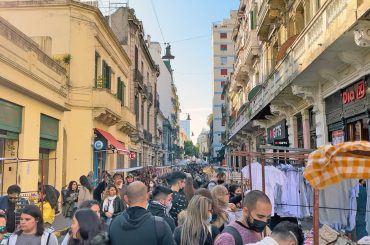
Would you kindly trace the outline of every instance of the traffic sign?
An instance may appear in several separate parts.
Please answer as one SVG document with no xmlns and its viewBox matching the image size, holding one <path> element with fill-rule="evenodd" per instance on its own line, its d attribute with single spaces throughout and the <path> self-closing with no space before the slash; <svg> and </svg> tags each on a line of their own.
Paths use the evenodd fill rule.
<svg viewBox="0 0 370 245">
<path fill-rule="evenodd" d="M 129 159 L 132 160 L 136 159 L 136 153 L 131 151 L 129 154 Z"/>
</svg>

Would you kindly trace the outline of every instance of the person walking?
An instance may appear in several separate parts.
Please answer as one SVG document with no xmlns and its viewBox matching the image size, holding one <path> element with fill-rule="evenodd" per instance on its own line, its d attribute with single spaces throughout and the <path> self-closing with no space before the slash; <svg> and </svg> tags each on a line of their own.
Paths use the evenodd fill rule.
<svg viewBox="0 0 370 245">
<path fill-rule="evenodd" d="M 180 193 L 180 192 L 185 186 L 185 181 L 186 177 L 187 177 L 185 173 L 178 171 L 174 172 L 173 172 L 167 176 L 167 183 L 172 186 L 171 187 L 172 192 L 173 190 L 172 198 L 173 200 L 171 209 L 169 213 L 174 220 L 175 220 L 175 224 L 177 225 L 178 214 L 183 210 L 187 208 L 188 203 L 184 194 Z"/>
<path fill-rule="evenodd" d="M 69 184 L 64 197 L 63 199 L 62 210 L 63 215 L 66 219 L 68 223 L 68 225 L 72 224 L 70 223 L 72 219 L 74 213 L 77 208 L 78 196 L 79 192 L 78 187 L 78 185 L 76 181 L 71 181 Z"/>
<path fill-rule="evenodd" d="M 243 214 L 241 219 L 237 221 L 232 222 L 230 225 L 225 227 L 223 231 L 216 239 L 214 245 L 240 245 L 252 243 L 256 243 L 262 239 L 262 233 L 265 229 L 268 221 L 271 217 L 272 207 L 271 202 L 267 195 L 261 191 L 257 190 L 253 190 L 246 194 L 244 198 L 243 205 Z"/>
<path fill-rule="evenodd" d="M 151 244 L 164 245 L 171 245 L 175 244 L 173 238 L 171 230 L 168 224 L 163 218 L 154 216 L 148 211 L 146 210 L 148 203 L 147 187 L 143 182 L 135 181 L 128 186 L 127 191 L 127 195 L 124 197 L 129 206 L 124 212 L 112 221 L 109 230 L 109 237 L 111 245 Z"/>
<path fill-rule="evenodd" d="M 81 203 L 87 200 L 92 200 L 93 198 L 93 193 L 92 195 L 93 189 L 93 188 L 90 183 L 88 179 L 85 175 L 82 175 L 79 180 L 82 187 L 80 191 L 79 190 L 78 201 L 77 206 L 80 206 Z"/>
<path fill-rule="evenodd" d="M 187 215 L 185 219 L 184 224 L 176 228 L 174 232 L 174 238 L 177 244 L 178 245 L 213 245 L 213 241 L 219 233 L 219 231 L 217 227 L 210 224 L 212 217 L 212 201 L 205 197 L 199 195 L 195 195 L 190 201 L 187 210 Z"/>
<path fill-rule="evenodd" d="M 90 209 L 84 208 L 76 211 L 72 221 L 70 239 L 69 237 L 68 245 L 92 245 L 97 244 L 101 245 L 108 244 L 108 236 L 102 231 L 102 227 L 99 218 L 95 212 Z"/>
<path fill-rule="evenodd" d="M 105 199 L 102 204 L 102 215 L 104 219 L 106 224 L 110 224 L 113 218 L 117 217 L 117 216 L 123 212 L 125 208 L 123 203 L 119 195 L 118 194 L 118 190 L 116 186 L 112 184 L 110 185 L 109 185 L 107 189 L 108 195 Z"/>
<path fill-rule="evenodd" d="M 9 245 L 33 244 L 48 245 L 58 245 L 58 241 L 56 237 L 53 233 L 49 233 L 44 227 L 43 217 L 40 210 L 37 206 L 33 205 L 28 205 L 22 210 L 20 224 L 20 230 L 10 236 L 8 242 Z"/>
<path fill-rule="evenodd" d="M 154 216 L 162 217 L 168 224 L 173 232 L 176 227 L 174 219 L 169 215 L 169 210 L 171 209 L 172 205 L 172 191 L 170 188 L 162 186 L 159 186 L 155 187 L 152 193 L 152 199 L 149 203 L 148 209 L 147 210 L 152 213 L 153 217 Z"/>
<path fill-rule="evenodd" d="M 40 186 L 39 195 L 39 199 L 40 209 L 42 209 L 43 220 L 45 225 L 50 228 L 54 222 L 55 218 L 55 214 L 57 209 L 58 204 L 58 200 L 55 194 L 54 190 L 55 189 L 50 187 L 50 185 L 43 185 L 45 186 Z"/>
</svg>

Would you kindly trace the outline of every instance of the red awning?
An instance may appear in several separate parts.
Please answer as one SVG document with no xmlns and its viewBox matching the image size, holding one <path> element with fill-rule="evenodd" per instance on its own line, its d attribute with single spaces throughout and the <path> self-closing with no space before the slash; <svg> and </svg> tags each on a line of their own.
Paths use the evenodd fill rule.
<svg viewBox="0 0 370 245">
<path fill-rule="evenodd" d="M 126 149 L 125 148 L 123 144 L 121 143 L 116 139 L 110 133 L 105 131 L 101 129 L 95 128 L 109 143 L 114 146 L 119 153 L 126 152 L 128 153 L 129 151 Z"/>
</svg>

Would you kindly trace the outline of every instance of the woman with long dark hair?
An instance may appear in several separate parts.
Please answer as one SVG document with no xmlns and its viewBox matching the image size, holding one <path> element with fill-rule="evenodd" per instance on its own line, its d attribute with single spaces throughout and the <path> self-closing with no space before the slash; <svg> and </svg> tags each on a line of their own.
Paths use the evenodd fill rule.
<svg viewBox="0 0 370 245">
<path fill-rule="evenodd" d="M 78 204 L 77 202 L 78 207 L 79 207 L 81 203 L 88 200 L 92 200 L 93 198 L 93 188 L 90 183 L 88 179 L 85 175 L 82 175 L 79 180 L 82 187 L 79 192 L 78 199 Z"/>
<path fill-rule="evenodd" d="M 174 238 L 177 244 L 178 245 L 212 245 L 214 240 L 219 233 L 219 231 L 217 227 L 210 225 L 211 217 L 212 219 L 212 201 L 205 197 L 199 195 L 195 195 L 190 201 L 187 210 L 187 214 L 184 223 L 180 226 L 175 229 L 174 234 Z"/>
<path fill-rule="evenodd" d="M 90 209 L 84 208 L 76 211 L 72 221 L 71 230 L 71 235 L 67 245 L 92 245 L 97 244 L 102 245 L 107 244 L 108 240 L 106 233 L 102 232 L 102 228 L 101 223 L 96 213 Z"/>
<path fill-rule="evenodd" d="M 42 204 L 43 205 L 39 207 L 42 209 L 43 219 L 45 225 L 50 227 L 54 222 L 55 216 L 55 211 L 57 210 L 58 206 L 58 198 L 55 193 L 53 187 L 49 185 L 45 185 L 40 187 L 39 194 L 39 198 L 40 204 Z"/>
<path fill-rule="evenodd" d="M 74 211 L 77 209 L 78 196 L 79 192 L 78 187 L 78 183 L 75 181 L 71 181 L 68 186 L 66 193 L 63 199 L 64 199 L 63 204 L 63 215 L 69 220 L 71 220 L 73 216 Z"/>
<path fill-rule="evenodd" d="M 9 239 L 8 242 L 9 245 L 24 244 L 30 244 L 51 245 L 58 245 L 58 241 L 56 237 L 53 233 L 50 233 L 45 230 L 44 225 L 43 218 L 40 210 L 37 206 L 33 205 L 27 205 L 23 210 L 21 214 L 20 223 L 20 230 L 12 235 Z"/>
</svg>

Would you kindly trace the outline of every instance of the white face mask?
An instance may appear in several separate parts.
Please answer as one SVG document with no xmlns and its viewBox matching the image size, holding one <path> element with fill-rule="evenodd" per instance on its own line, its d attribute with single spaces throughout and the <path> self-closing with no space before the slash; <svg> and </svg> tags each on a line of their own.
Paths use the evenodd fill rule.
<svg viewBox="0 0 370 245">
<path fill-rule="evenodd" d="M 209 216 L 207 222 L 210 224 L 212 221 L 212 214 L 209 214 Z"/>
<path fill-rule="evenodd" d="M 154 187 L 154 185 L 155 184 L 151 183 L 150 182 L 149 187 L 153 188 L 151 187 Z"/>
</svg>

